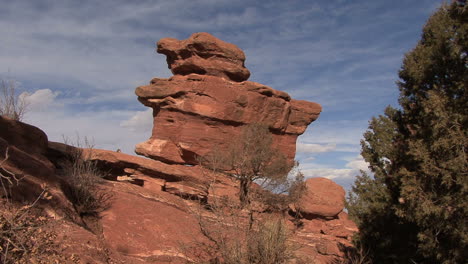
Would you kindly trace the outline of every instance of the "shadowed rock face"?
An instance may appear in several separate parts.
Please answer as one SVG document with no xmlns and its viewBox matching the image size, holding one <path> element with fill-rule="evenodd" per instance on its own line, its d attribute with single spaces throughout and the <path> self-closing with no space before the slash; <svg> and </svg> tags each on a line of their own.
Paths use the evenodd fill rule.
<svg viewBox="0 0 468 264">
<path fill-rule="evenodd" d="M 262 123 L 268 125 L 273 135 L 275 147 L 284 153 L 290 162 L 294 159 L 297 137 L 302 134 L 310 123 L 318 118 L 322 107 L 316 103 L 291 99 L 287 93 L 275 90 L 265 85 L 247 80 L 248 75 L 239 75 L 243 70 L 248 71 L 243 65 L 244 57 L 243 52 L 234 45 L 222 41 L 206 33 L 195 33 L 188 40 L 163 39 L 158 44 L 158 52 L 165 54 L 170 68 L 175 75 L 168 79 L 155 78 L 146 86 L 137 87 L 136 94 L 140 102 L 153 109 L 154 125 L 151 138 L 147 141 L 136 146 L 136 153 L 168 163 L 197 164 L 195 157 L 205 155 L 214 149 L 224 149 L 240 134 L 244 125 L 252 123 Z"/>
</svg>

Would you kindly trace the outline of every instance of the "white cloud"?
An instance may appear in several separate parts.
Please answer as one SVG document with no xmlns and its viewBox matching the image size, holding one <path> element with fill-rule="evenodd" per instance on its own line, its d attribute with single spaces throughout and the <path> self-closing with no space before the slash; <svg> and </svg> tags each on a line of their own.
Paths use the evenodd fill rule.
<svg viewBox="0 0 468 264">
<path fill-rule="evenodd" d="M 302 171 L 306 178 L 320 177 L 329 178 L 327 179 L 346 178 L 351 178 L 357 175 L 357 171 L 356 170 L 348 169 L 343 169 L 323 168 L 319 168 L 315 169 L 311 169 L 301 170 Z"/>
<path fill-rule="evenodd" d="M 57 102 L 55 102 L 56 97 L 61 93 L 57 91 L 55 92 L 49 89 L 41 89 L 36 91 L 31 94 L 26 92 L 23 92 L 19 97 L 23 99 L 26 102 L 28 111 L 43 111 L 47 109 Z"/>
<path fill-rule="evenodd" d="M 358 157 L 348 162 L 345 166 L 348 168 L 355 170 L 359 170 L 368 171 L 368 168 L 369 164 L 363 159 L 361 155 L 358 156 Z"/>
<path fill-rule="evenodd" d="M 332 151 L 336 149 L 336 145 L 334 144 L 313 144 L 301 143 L 299 142 L 296 146 L 296 152 L 301 153 L 315 153 L 328 152 Z"/>
<path fill-rule="evenodd" d="M 23 94 L 30 105 L 29 111 L 25 115 L 25 122 L 36 126 L 43 130 L 47 134 L 50 141 L 55 141 L 62 142 L 65 137 L 73 142 L 78 135 L 82 139 L 87 138 L 96 144 L 95 147 L 112 150 L 121 149 L 123 153 L 133 154 L 135 145 L 147 139 L 151 133 L 151 126 L 145 125 L 145 117 L 148 117 L 148 111 L 108 110 L 104 110 L 71 112 L 68 106 L 70 99 L 57 97 L 58 93 L 48 89 L 43 89 L 30 94 Z M 128 120 L 129 127 L 121 126 L 122 120 Z M 131 132 L 130 127 L 135 129 Z"/>
<path fill-rule="evenodd" d="M 148 109 L 144 111 L 139 111 L 134 114 L 131 118 L 122 122 L 121 121 L 121 126 L 127 128 L 132 131 L 144 132 L 151 131 L 153 126 L 153 119 L 152 112 L 153 112 L 151 108 Z"/>
<path fill-rule="evenodd" d="M 359 170 L 368 171 L 368 164 L 364 160 L 361 155 L 359 155 L 346 163 L 345 168 L 333 168 L 325 167 L 322 165 L 310 163 L 311 164 L 301 164 L 301 167 L 306 169 L 300 169 L 304 174 L 306 178 L 317 177 L 322 177 L 330 179 L 348 179 L 353 178 L 361 172 Z"/>
</svg>

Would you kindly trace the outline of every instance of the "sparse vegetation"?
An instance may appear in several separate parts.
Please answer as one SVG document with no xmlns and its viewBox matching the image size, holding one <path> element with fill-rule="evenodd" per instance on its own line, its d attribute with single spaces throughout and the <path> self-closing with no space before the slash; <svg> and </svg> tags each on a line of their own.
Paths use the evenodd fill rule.
<svg viewBox="0 0 468 264">
<path fill-rule="evenodd" d="M 7 169 L 4 165 L 9 158 L 9 147 L 6 147 L 4 155 L 4 159 L 0 162 L 0 182 L 4 196 L 7 202 L 11 202 L 9 200 L 11 196 L 10 189 L 11 185 L 16 184 L 18 184 L 20 177 L 19 177 L 15 174 Z"/>
<path fill-rule="evenodd" d="M 344 252 L 344 257 L 342 260 L 338 260 L 332 263 L 339 264 L 372 264 L 372 262 L 370 258 L 369 257 L 369 252 L 364 250 L 362 247 L 348 247 L 342 246 L 340 251 Z"/>
<path fill-rule="evenodd" d="M 16 205 L 11 202 L 6 202 L 1 205 L 0 211 L 2 211 L 0 218 L 0 263 L 30 263 L 34 260 L 37 261 L 41 259 L 48 259 L 48 256 L 54 258 L 58 256 L 55 251 L 54 240 L 55 233 L 43 229 L 47 222 L 46 218 L 37 214 L 32 212 L 36 204 L 39 199 L 49 198 L 45 189 L 33 204 L 22 206 Z"/>
<path fill-rule="evenodd" d="M 422 38 L 413 50 L 406 54 L 399 75 L 400 109 L 387 108 L 384 115 L 372 119 L 362 142 L 362 155 L 370 165 L 371 174 L 362 173 L 356 180 L 348 199 L 348 210 L 358 225 L 360 231 L 356 239 L 356 245 L 363 248 L 375 263 L 466 263 L 468 248 L 468 162 L 466 152 L 468 145 L 468 116 L 466 111 L 468 103 L 468 19 L 468 10 L 465 1 L 454 1 L 450 4 L 444 4 L 430 17 L 423 30 Z"/>
<path fill-rule="evenodd" d="M 278 182 L 259 188 L 252 192 L 252 199 L 261 203 L 266 207 L 264 211 L 266 212 L 275 213 L 279 212 L 284 213 L 288 212 L 290 204 L 294 204 L 296 208 L 299 207 L 297 203 L 306 190 L 306 186 L 304 180 L 304 176 L 298 168 L 297 162 L 296 164 L 291 170 L 288 174 L 286 180 Z"/>
<path fill-rule="evenodd" d="M 17 263 L 49 263 L 57 261 L 62 261 L 63 259 L 56 251 L 56 246 L 54 243 L 55 234 L 43 228 L 47 223 L 47 218 L 43 217 L 40 212 L 36 212 L 36 204 L 42 199 L 50 200 L 51 196 L 48 194 L 46 185 L 42 185 L 42 191 L 32 203 L 24 205 L 19 204 L 11 199 L 12 194 L 11 192 L 13 185 L 18 185 L 22 178 L 7 169 L 5 165 L 9 157 L 9 148 L 6 147 L 3 160 L 0 163 L 0 181 L 2 186 L 3 194 L 0 204 L 0 263 L 4 264 Z"/>
<path fill-rule="evenodd" d="M 17 94 L 17 85 L 15 80 L 5 80 L 3 78 L 0 82 L 0 114 L 12 119 L 20 121 L 22 120 L 27 110 L 27 105 L 25 97 Z"/>
<path fill-rule="evenodd" d="M 284 221 L 282 218 L 273 218 L 261 221 L 255 231 L 250 233 L 248 239 L 248 252 L 247 257 L 248 261 L 243 263 L 269 264 L 270 263 L 286 263 L 294 257 L 292 243 L 288 241 L 290 231 L 288 230 Z"/>
<path fill-rule="evenodd" d="M 96 216 L 101 212 L 108 208 L 111 195 L 99 186 L 102 180 L 105 175 L 100 171 L 95 162 L 91 160 L 92 150 L 92 145 L 85 137 L 84 144 L 85 148 L 81 148 L 81 144 L 78 137 L 75 147 L 71 148 L 68 159 L 64 160 L 62 166 L 63 168 L 62 173 L 66 182 L 63 188 L 64 193 L 73 204 L 76 212 L 82 216 Z"/>
<path fill-rule="evenodd" d="M 196 251 L 200 252 L 200 260 L 210 256 L 210 263 L 238 264 L 249 264 L 286 263 L 294 258 L 294 253 L 296 249 L 289 239 L 290 232 L 285 225 L 284 216 L 289 204 L 297 201 L 305 190 L 304 177 L 295 166 L 293 171 L 280 152 L 272 148 L 272 137 L 266 125 L 252 124 L 245 127 L 242 135 L 224 152 L 219 150 L 214 151 L 200 162 L 208 167 L 210 172 L 205 178 L 210 179 L 205 187 L 206 195 L 210 197 L 207 203 L 200 203 L 199 212 L 191 212 L 197 216 L 201 232 L 210 242 L 196 245 Z M 239 181 L 239 202 L 226 196 L 219 197 L 213 184 L 216 180 L 217 175 L 225 173 Z"/>
<path fill-rule="evenodd" d="M 236 202 L 226 197 L 215 201 L 208 207 L 209 211 L 205 212 L 206 206 L 200 207 L 200 211 L 195 213 L 199 218 L 199 224 L 202 234 L 210 241 L 206 243 L 197 243 L 195 247 L 190 250 L 199 252 L 201 257 L 196 263 L 235 264 L 254 264 L 285 263 L 294 258 L 294 250 L 296 249 L 289 239 L 290 232 L 287 228 L 281 215 L 274 216 L 270 215 L 262 219 L 257 219 L 251 226 L 248 212 L 242 210 Z"/>
<path fill-rule="evenodd" d="M 217 160 L 216 169 L 220 168 L 232 177 L 236 178 L 239 182 L 239 199 L 242 207 L 251 203 L 251 189 L 254 182 L 265 188 L 272 190 L 286 183 L 288 179 L 288 173 L 291 169 L 293 164 L 287 164 L 286 159 L 282 153 L 272 147 L 273 139 L 267 125 L 254 123 L 245 126 L 239 138 L 233 140 L 231 145 L 224 151 L 218 151 L 215 155 L 220 155 L 220 159 Z M 208 164 L 212 168 L 216 168 L 212 164 Z"/>
</svg>

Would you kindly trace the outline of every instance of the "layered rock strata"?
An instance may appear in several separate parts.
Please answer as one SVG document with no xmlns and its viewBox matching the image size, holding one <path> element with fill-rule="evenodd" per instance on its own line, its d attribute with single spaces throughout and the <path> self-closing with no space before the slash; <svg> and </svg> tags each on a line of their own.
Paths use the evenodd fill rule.
<svg viewBox="0 0 468 264">
<path fill-rule="evenodd" d="M 138 144 L 135 151 L 138 154 L 173 164 L 197 164 L 196 156 L 204 156 L 215 149 L 225 149 L 229 143 L 239 135 L 244 125 L 252 123 L 262 123 L 268 125 L 273 136 L 275 145 L 290 161 L 294 160 L 297 137 L 302 134 L 310 123 L 317 119 L 321 111 L 321 106 L 316 103 L 292 99 L 287 93 L 273 89 L 260 83 L 246 81 L 250 74 L 244 66 L 245 56 L 239 48 L 232 44 L 226 43 L 206 33 L 195 33 L 188 40 L 162 39 L 158 44 L 158 52 L 166 55 L 169 67 L 175 75 L 168 79 L 154 78 L 149 85 L 137 87 L 136 94 L 140 102 L 153 109 L 154 124 L 151 137 L 148 141 Z"/>
</svg>

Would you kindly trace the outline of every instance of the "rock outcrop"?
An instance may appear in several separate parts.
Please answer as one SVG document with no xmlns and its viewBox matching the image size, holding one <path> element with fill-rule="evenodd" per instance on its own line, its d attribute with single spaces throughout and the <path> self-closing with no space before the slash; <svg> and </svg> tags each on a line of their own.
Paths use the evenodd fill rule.
<svg viewBox="0 0 468 264">
<path fill-rule="evenodd" d="M 345 193 L 344 188 L 329 179 L 317 177 L 319 178 L 310 178 L 306 180 L 307 191 L 301 198 L 295 210 L 298 210 L 305 218 L 312 219 L 319 217 L 324 218 L 333 218 L 337 217 L 339 213 L 343 211 L 344 207 Z"/>
<path fill-rule="evenodd" d="M 164 38 L 157 43 L 157 52 L 166 55 L 169 69 L 176 75 L 187 75 L 193 73 L 222 77 L 232 81 L 241 82 L 247 80 L 250 75 L 249 70 L 244 66 L 245 56 L 242 50 L 235 45 L 222 41 L 207 33 L 195 33 L 185 40 L 179 40 L 171 38 Z"/>
<path fill-rule="evenodd" d="M 235 46 L 224 42 L 206 33 L 195 33 L 188 40 L 162 39 L 158 44 L 158 52 L 165 54 L 170 68 L 175 75 L 169 79 L 154 78 L 149 85 L 138 87 L 136 93 L 140 102 L 153 109 L 154 125 L 151 138 L 146 142 L 138 144 L 135 151 L 139 154 L 168 163 L 189 164 L 198 164 L 196 157 L 205 155 L 215 149 L 225 149 L 241 132 L 243 124 L 262 123 L 268 125 L 273 136 L 274 144 L 290 161 L 294 160 L 297 137 L 302 134 L 310 123 L 317 119 L 321 111 L 321 106 L 316 103 L 291 99 L 287 93 L 275 90 L 265 85 L 256 82 L 246 81 L 249 75 L 243 64 L 244 58 L 243 52 Z"/>
<path fill-rule="evenodd" d="M 37 198 L 42 190 L 41 184 L 47 184 L 49 188 L 49 192 L 56 194 L 58 198 L 53 201 L 55 205 L 60 202 L 64 207 L 69 207 L 70 204 L 64 196 L 57 191 L 59 184 L 59 179 L 55 174 L 56 169 L 53 163 L 46 157 L 48 150 L 48 139 L 46 134 L 38 128 L 25 123 L 10 119 L 4 116 L 0 116 L 0 174 L 6 178 L 2 178 L 2 186 L 11 180 L 11 188 L 5 193 L 3 192 L 9 188 L 0 188 L 0 197 L 7 196 L 11 196 L 15 199 L 25 200 L 29 200 Z"/>
<path fill-rule="evenodd" d="M 56 142 L 49 142 L 45 133 L 38 128 L 0 116 L 0 173 L 12 172 L 21 179 L 12 189 L 14 196 L 0 191 L 0 212 L 3 216 L 9 209 L 1 205 L 15 201 L 18 208 L 34 202 L 46 187 L 48 199 L 38 199 L 34 205 L 40 213 L 31 217 L 49 223 L 38 228 L 54 235 L 55 242 L 48 245 L 54 252 L 70 261 L 45 261 L 45 263 L 190 263 L 203 257 L 206 262 L 213 259 L 213 245 L 207 250 L 201 246 L 213 243 L 202 226 L 212 228 L 215 233 L 228 232 L 230 239 L 241 239 L 245 230 L 238 229 L 248 222 L 250 212 L 238 206 L 238 182 L 222 173 L 199 166 L 196 157 L 206 155 L 213 149 L 223 150 L 239 135 L 244 125 L 257 122 L 267 124 L 273 137 L 275 147 L 291 161 L 294 159 L 296 139 L 320 115 L 321 107 L 315 103 L 291 99 L 288 94 L 258 83 L 246 81 L 250 74 L 244 65 L 245 55 L 234 45 L 221 41 L 206 33 L 196 33 L 186 40 L 164 39 L 158 43 L 158 52 L 166 54 L 169 66 L 175 75 L 168 79 L 153 79 L 149 85 L 136 88 L 139 101 L 153 109 L 154 123 L 151 139 L 136 146 L 136 152 L 150 158 L 127 155 L 123 153 L 97 149 L 82 149 Z M 345 248 L 351 247 L 351 235 L 358 230 L 343 211 L 344 189 L 331 181 L 320 177 L 306 180 L 307 192 L 297 204 L 272 212 L 259 199 L 251 209 L 257 219 L 267 219 L 274 215 L 282 218 L 291 230 L 290 240 L 301 246 L 293 253 L 309 263 L 342 263 Z M 112 194 L 108 206 L 95 218 L 81 214 L 70 197 L 71 177 L 77 177 L 66 169 L 77 153 L 83 155 L 80 160 L 105 176 L 105 181 L 98 181 L 96 189 Z M 229 205 L 217 211 L 219 204 Z M 256 192 L 261 187 L 255 186 L 252 190 Z"/>
<path fill-rule="evenodd" d="M 89 263 L 185 263 L 193 258 L 184 248 L 202 242 L 209 242 L 199 229 L 199 212 L 205 217 L 214 217 L 209 210 L 200 211 L 200 204 L 210 204 L 214 200 L 221 201 L 227 197 L 231 200 L 237 200 L 237 182 L 220 174 L 213 175 L 212 172 L 201 167 L 172 164 L 111 151 L 95 149 L 82 149 L 83 155 L 97 164 L 108 180 L 102 183 L 101 188 L 112 194 L 112 205 L 102 213 L 97 224 L 101 233 L 97 236 L 80 225 L 80 221 L 73 212 L 73 207 L 61 190 L 62 175 L 56 172 L 61 169 L 54 166 L 60 158 L 74 152 L 74 147 L 59 143 L 49 142 L 45 144 L 47 137 L 40 129 L 16 121 L 0 118 L 0 127 L 6 128 L 0 132 L 0 161 L 4 159 L 6 147 L 10 150 L 8 158 L 1 166 L 22 176 L 16 195 L 18 200 L 34 201 L 41 190 L 41 186 L 46 183 L 51 200 L 43 200 L 37 205 L 46 213 L 45 218 L 49 225 L 40 227 L 55 234 L 57 246 L 56 251 L 65 256 Z M 301 224 L 296 224 L 298 219 L 294 213 L 286 217 L 289 226 L 295 230 L 291 239 L 301 246 L 295 255 L 303 257 L 318 263 L 330 263 L 336 260 L 340 260 L 343 255 L 343 248 L 350 247 L 351 235 L 358 230 L 353 222 L 349 220 L 338 203 L 325 203 L 326 199 L 339 201 L 345 195 L 339 191 L 325 192 L 322 188 L 338 189 L 328 180 L 308 180 L 309 192 L 301 202 L 303 208 L 313 208 L 313 213 L 299 220 Z M 216 192 L 207 192 L 208 186 Z"/>
</svg>

